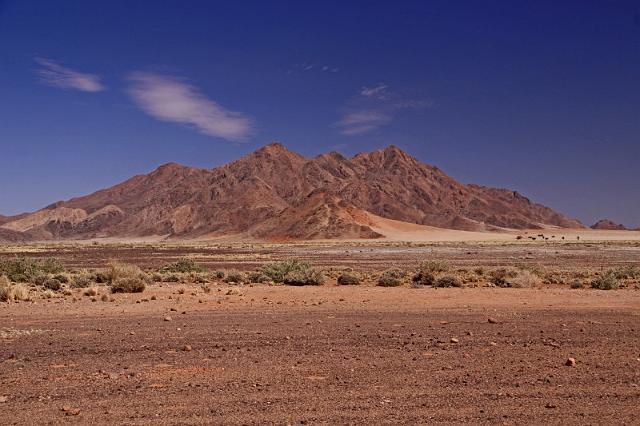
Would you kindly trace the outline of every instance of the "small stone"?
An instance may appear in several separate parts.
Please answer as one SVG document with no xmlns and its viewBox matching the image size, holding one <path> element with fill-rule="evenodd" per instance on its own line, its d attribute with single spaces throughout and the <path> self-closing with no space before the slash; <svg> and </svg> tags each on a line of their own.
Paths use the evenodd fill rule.
<svg viewBox="0 0 640 426">
<path fill-rule="evenodd" d="M 173 307 L 169 309 L 171 310 L 169 311 L 177 311 L 177 309 Z"/>
<path fill-rule="evenodd" d="M 182 349 L 183 351 L 188 352 L 192 351 L 192 347 L 191 346 L 187 344 L 188 345 L 184 345 Z"/>
<path fill-rule="evenodd" d="M 135 335 L 135 332 L 131 331 L 128 333 L 131 335 Z"/>
<path fill-rule="evenodd" d="M 545 405 L 545 408 L 552 409 L 557 408 L 557 405 L 550 402 Z"/>
<path fill-rule="evenodd" d="M 498 322 L 498 320 L 494 318 L 490 317 L 488 319 L 488 323 L 495 324 L 499 323 Z"/>
<path fill-rule="evenodd" d="M 0 396 L 0 403 L 6 403 L 8 401 L 8 397 L 3 395 L 4 396 Z"/>
<path fill-rule="evenodd" d="M 164 319 L 164 321 L 172 321 L 172 318 L 169 316 L 165 316 Z"/>
<path fill-rule="evenodd" d="M 576 365 L 576 359 L 574 358 L 568 358 L 566 362 L 565 361 L 565 365 L 571 367 L 575 367 Z"/>
<path fill-rule="evenodd" d="M 456 338 L 452 337 L 450 340 L 450 342 L 455 344 L 459 343 L 459 340 Z"/>
<path fill-rule="evenodd" d="M 495 342 L 490 342 L 489 345 L 492 346 L 497 346 L 497 343 Z"/>
</svg>

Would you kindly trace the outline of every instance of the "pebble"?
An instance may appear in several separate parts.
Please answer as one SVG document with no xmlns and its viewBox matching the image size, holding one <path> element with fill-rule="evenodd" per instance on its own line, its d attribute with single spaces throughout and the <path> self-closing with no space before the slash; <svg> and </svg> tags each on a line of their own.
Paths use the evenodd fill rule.
<svg viewBox="0 0 640 426">
<path fill-rule="evenodd" d="M 0 403 L 6 403 L 8 401 L 8 397 L 6 396 L 0 396 Z"/>
<path fill-rule="evenodd" d="M 172 321 L 172 318 L 170 316 L 166 316 L 165 318 L 164 316 L 164 321 Z"/>
<path fill-rule="evenodd" d="M 490 317 L 489 316 L 488 321 L 489 323 L 493 324 L 497 324 L 498 322 L 498 320 L 494 318 Z"/>
<path fill-rule="evenodd" d="M 565 365 L 571 367 L 575 367 L 576 365 L 576 359 L 574 358 L 568 358 L 566 362 L 565 361 Z"/>
<path fill-rule="evenodd" d="M 191 346 L 187 344 L 188 345 L 184 345 L 182 349 L 183 351 L 188 352 L 192 351 L 192 347 Z"/>
<path fill-rule="evenodd" d="M 451 343 L 459 343 L 459 340 L 456 338 L 452 337 L 450 340 Z"/>
</svg>

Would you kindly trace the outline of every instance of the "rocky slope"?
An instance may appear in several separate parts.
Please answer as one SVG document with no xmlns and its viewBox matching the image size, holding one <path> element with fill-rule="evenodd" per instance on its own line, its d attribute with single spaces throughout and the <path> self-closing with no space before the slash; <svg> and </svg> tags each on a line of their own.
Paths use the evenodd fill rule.
<svg viewBox="0 0 640 426">
<path fill-rule="evenodd" d="M 620 224 L 618 224 L 608 219 L 601 219 L 593 225 L 591 227 L 592 229 L 601 230 L 627 230 L 627 229 L 624 225 Z"/>
<path fill-rule="evenodd" d="M 370 228 L 372 218 L 379 217 L 446 228 L 480 231 L 505 228 L 584 227 L 578 221 L 570 219 L 513 191 L 459 183 L 435 167 L 420 162 L 394 146 L 348 158 L 334 152 L 307 159 L 274 142 L 236 161 L 214 169 L 200 169 L 169 163 L 146 175 L 139 175 L 113 187 L 82 197 L 56 203 L 34 213 L 6 218 L 0 225 L 0 238 L 47 239 L 80 239 L 84 238 L 165 236 L 172 238 L 210 238 L 233 235 L 259 239 L 374 238 L 382 236 Z"/>
</svg>

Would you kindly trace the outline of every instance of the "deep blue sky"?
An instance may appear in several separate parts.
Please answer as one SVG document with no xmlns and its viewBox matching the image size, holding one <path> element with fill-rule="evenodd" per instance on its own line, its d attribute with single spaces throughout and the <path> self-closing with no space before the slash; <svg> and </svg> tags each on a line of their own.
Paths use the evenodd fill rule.
<svg viewBox="0 0 640 426">
<path fill-rule="evenodd" d="M 460 181 L 511 188 L 589 224 L 602 217 L 640 227 L 640 4 L 636 1 L 473 1 L 323 2 L 105 1 L 0 1 L 0 214 L 15 214 L 106 187 L 170 161 L 211 168 L 233 160 L 275 139 L 306 156 L 337 149 L 347 155 L 395 144 L 421 160 L 438 166 Z"/>
</svg>

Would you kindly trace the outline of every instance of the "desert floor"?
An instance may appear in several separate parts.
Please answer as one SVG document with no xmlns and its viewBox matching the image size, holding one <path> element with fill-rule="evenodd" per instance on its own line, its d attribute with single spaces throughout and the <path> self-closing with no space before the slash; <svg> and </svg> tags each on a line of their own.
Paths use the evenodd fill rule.
<svg viewBox="0 0 640 426">
<path fill-rule="evenodd" d="M 212 284 L 210 293 L 195 284 L 152 284 L 144 293 L 108 295 L 112 302 L 83 296 L 79 288 L 73 296 L 28 302 L 0 304 L 0 410 L 3 424 L 416 424 L 451 423 L 490 424 L 637 424 L 640 417 L 640 292 L 635 288 L 607 291 L 551 287 L 531 289 L 473 288 L 453 289 L 359 286 L 338 286 L 331 282 L 317 287 Z M 390 266 L 410 267 L 427 258 L 445 259 L 455 265 L 506 265 L 520 263 L 569 269 L 639 264 L 640 244 L 634 241 L 599 243 L 527 243 L 367 244 L 231 245 L 5 246 L 1 254 L 55 255 L 73 267 L 99 266 L 116 257 L 153 268 L 182 255 L 194 256 L 210 268 L 233 268 L 248 270 L 272 260 L 301 256 L 322 267 L 382 270 Z M 575 366 L 564 365 L 570 357 L 575 359 Z"/>
</svg>

